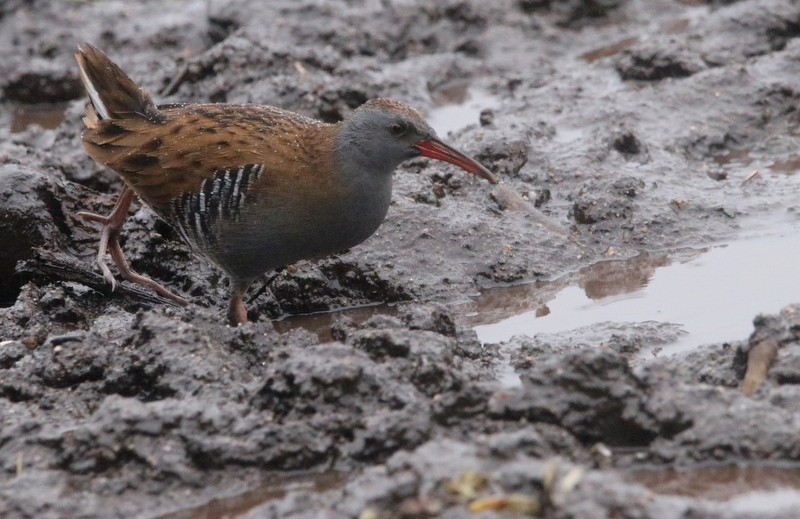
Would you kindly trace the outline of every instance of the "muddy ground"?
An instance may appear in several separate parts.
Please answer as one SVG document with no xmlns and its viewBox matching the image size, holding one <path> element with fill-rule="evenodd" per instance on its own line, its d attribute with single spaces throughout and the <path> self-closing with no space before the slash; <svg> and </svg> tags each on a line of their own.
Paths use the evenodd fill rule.
<svg viewBox="0 0 800 519">
<path fill-rule="evenodd" d="M 723 500 L 660 494 L 643 485 L 644 474 L 715 467 L 794 467 L 800 456 L 800 306 L 789 306 L 779 315 L 755 316 L 754 334 L 738 342 L 706 346 L 680 357 L 633 363 L 636 351 L 671 340 L 678 331 L 668 323 L 611 323 L 564 333 L 482 345 L 456 306 L 490 287 L 554 278 L 604 259 L 631 257 L 643 250 L 670 250 L 732 239 L 753 220 L 798 219 L 800 183 L 791 173 L 800 168 L 800 6 L 793 0 L 343 1 L 71 1 L 0 1 L 0 402 L 0 514 L 4 517 L 269 517 L 382 518 L 419 517 L 753 517 L 753 511 Z M 134 267 L 191 299 L 191 306 L 179 309 L 125 282 L 112 294 L 93 264 L 99 230 L 75 217 L 76 210 L 109 211 L 120 179 L 87 158 L 80 145 L 84 99 L 72 54 L 80 41 L 94 42 L 162 101 L 266 102 L 333 122 L 376 95 L 394 97 L 427 112 L 476 88 L 491 94 L 499 103 L 447 139 L 474 156 L 573 235 L 567 239 L 493 198 L 491 186 L 444 164 L 415 159 L 397 170 L 390 214 L 376 235 L 360 246 L 322 261 L 301 263 L 250 290 L 250 324 L 234 329 L 223 324 L 228 280 L 201 260 L 147 209 L 136 205 L 126 225 L 123 246 Z M 298 326 L 272 326 L 272 318 L 382 303 L 365 322 L 337 316 L 321 335 Z M 751 347 L 777 350 L 777 362 L 749 397 L 740 390 Z M 515 300 L 496 296 L 479 313 L 514 312 Z M 765 507 L 761 517 L 785 517 L 785 512 Z M 33 112 L 46 127 L 24 125 Z"/>
</svg>

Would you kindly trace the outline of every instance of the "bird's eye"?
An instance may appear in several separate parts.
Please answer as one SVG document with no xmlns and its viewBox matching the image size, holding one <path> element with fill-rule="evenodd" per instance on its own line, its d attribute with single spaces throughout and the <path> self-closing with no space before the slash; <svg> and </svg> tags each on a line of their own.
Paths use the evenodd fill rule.
<svg viewBox="0 0 800 519">
<path fill-rule="evenodd" d="M 391 123 L 388 128 L 391 134 L 398 137 L 404 135 L 407 131 L 406 127 L 400 123 Z"/>
</svg>

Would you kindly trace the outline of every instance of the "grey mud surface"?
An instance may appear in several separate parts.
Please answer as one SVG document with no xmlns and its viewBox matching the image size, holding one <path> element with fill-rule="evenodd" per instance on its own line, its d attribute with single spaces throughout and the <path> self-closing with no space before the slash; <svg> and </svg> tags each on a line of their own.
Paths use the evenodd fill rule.
<svg viewBox="0 0 800 519">
<path fill-rule="evenodd" d="M 0 1 L 0 363 L 0 516 L 7 518 L 104 517 L 322 517 L 326 518 L 475 517 L 752 517 L 724 500 L 657 494 L 629 475 L 636 470 L 690 470 L 711 466 L 794 466 L 800 456 L 800 305 L 755 320 L 754 338 L 700 348 L 683 357 L 630 363 L 632 353 L 669 340 L 678 332 L 667 323 L 616 323 L 482 346 L 453 303 L 468 301 L 486 288 L 556 277 L 602 260 L 729 239 L 752 221 L 798 220 L 800 182 L 784 171 L 800 168 L 800 7 L 793 0 L 341 1 L 270 1 L 70 2 Z M 187 296 L 194 304 L 179 310 L 125 283 L 111 294 L 93 264 L 99 231 L 74 217 L 78 210 L 109 211 L 121 184 L 115 175 L 90 161 L 80 146 L 82 94 L 72 53 L 84 39 L 100 47 L 163 102 L 210 101 L 270 103 L 336 122 L 368 98 L 390 95 L 426 111 L 472 87 L 497 97 L 497 106 L 448 139 L 498 173 L 506 184 L 574 233 L 571 241 L 538 225 L 524 212 L 507 209 L 492 198 L 491 186 L 442 164 L 417 159 L 398 169 L 389 217 L 374 237 L 349 252 L 282 271 L 268 289 L 253 287 L 249 308 L 254 322 L 233 330 L 222 322 L 228 281 L 198 258 L 146 208 L 137 207 L 126 224 L 124 248 L 134 267 Z M 277 332 L 271 318 L 382 303 L 365 322 L 336 317 L 323 338 L 300 327 Z M 739 391 L 751 342 L 777 340 L 779 358 L 762 386 L 749 397 Z M 18 113 L 35 103 L 57 103 L 66 116 L 53 130 L 32 126 L 11 134 Z M 480 312 L 514 311 L 514 300 L 495 295 Z M 725 167 L 746 156 L 746 169 Z M 515 369 L 511 385 L 500 374 Z"/>
</svg>

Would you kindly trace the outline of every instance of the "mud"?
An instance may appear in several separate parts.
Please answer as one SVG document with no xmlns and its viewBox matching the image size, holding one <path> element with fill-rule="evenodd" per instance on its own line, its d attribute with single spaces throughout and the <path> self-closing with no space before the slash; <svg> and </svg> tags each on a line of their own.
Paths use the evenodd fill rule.
<svg viewBox="0 0 800 519">
<path fill-rule="evenodd" d="M 557 332 L 482 343 L 473 326 L 539 307 L 574 280 L 599 297 L 622 287 L 646 284 L 653 270 L 710 243 L 733 242 L 742 231 L 779 219 L 798 226 L 800 123 L 800 7 L 792 0 L 688 1 L 552 1 L 334 2 L 294 1 L 64 2 L 42 1 L 0 4 L 0 373 L 0 515 L 11 518 L 84 517 L 514 517 L 786 517 L 800 495 L 796 474 L 800 453 L 800 305 L 755 311 L 752 336 L 695 348 L 679 356 L 641 357 L 683 333 L 675 322 L 618 320 Z M 74 216 L 77 211 L 109 212 L 121 185 L 115 174 L 91 162 L 80 146 L 83 98 L 72 54 L 81 40 L 97 44 L 162 102 L 210 101 L 270 103 L 328 121 L 338 121 L 372 96 L 396 97 L 443 121 L 442 136 L 483 163 L 570 235 L 492 196 L 492 186 L 443 164 L 414 159 L 398 169 L 388 219 L 368 242 L 330 258 L 300 263 L 254 285 L 248 305 L 252 322 L 236 329 L 222 323 L 229 283 L 145 207 L 135 206 L 124 228 L 123 247 L 132 266 L 187 297 L 193 304 L 182 309 L 125 282 L 112 293 L 93 264 L 99 230 Z M 778 485 L 745 484 L 723 494 L 675 489 L 640 471 L 699 486 L 681 475 L 735 466 Z M 771 367 L 745 395 L 741 389 L 750 350 L 766 341 L 777 349 Z M 635 266 L 620 276 L 600 260 L 627 259 Z M 774 499 L 746 501 L 748 488 L 782 494 Z M 546 280 L 546 293 L 529 290 Z M 456 118 L 440 110 L 461 107 Z"/>
</svg>

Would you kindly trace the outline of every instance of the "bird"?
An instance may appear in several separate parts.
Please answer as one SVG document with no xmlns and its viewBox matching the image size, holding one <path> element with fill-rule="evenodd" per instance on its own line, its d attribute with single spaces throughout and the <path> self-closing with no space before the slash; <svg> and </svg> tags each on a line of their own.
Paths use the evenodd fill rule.
<svg viewBox="0 0 800 519">
<path fill-rule="evenodd" d="M 390 98 L 371 98 L 338 123 L 326 123 L 270 105 L 211 103 L 154 104 L 152 94 L 141 88 L 103 52 L 88 43 L 82 43 L 75 54 L 82 82 L 88 95 L 81 141 L 89 157 L 117 172 L 125 184 L 110 215 L 81 211 L 79 217 L 102 225 L 96 262 L 113 292 L 116 282 L 106 260 L 109 253 L 123 279 L 145 286 L 182 306 L 189 302 L 152 279 L 132 270 L 118 241 L 132 201 L 136 196 L 177 232 L 195 252 L 220 268 L 231 279 L 227 319 L 232 326 L 248 322 L 244 298 L 251 283 L 266 273 L 304 259 L 317 259 L 354 247 L 372 235 L 382 223 L 390 206 L 393 171 L 404 161 L 421 156 L 448 162 L 495 185 L 499 180 L 480 163 L 442 141 L 416 109 Z"/>
</svg>

